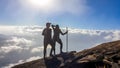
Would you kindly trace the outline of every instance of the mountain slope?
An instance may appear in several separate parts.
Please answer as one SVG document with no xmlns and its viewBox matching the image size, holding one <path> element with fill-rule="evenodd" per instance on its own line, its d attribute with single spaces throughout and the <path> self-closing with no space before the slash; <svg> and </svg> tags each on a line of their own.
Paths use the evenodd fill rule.
<svg viewBox="0 0 120 68">
<path fill-rule="evenodd" d="M 110 68 L 114 65 L 111 65 L 114 63 L 119 64 L 120 60 L 120 40 L 117 41 L 115 41 L 101 44 L 95 47 L 88 49 L 86 49 L 82 51 L 76 53 L 75 51 L 74 51 L 67 53 L 60 54 L 53 57 L 49 57 L 44 60 L 45 59 L 41 59 L 29 62 L 23 64 L 17 65 L 11 68 L 96 68 L 96 66 L 103 68 L 102 67 L 103 65 L 103 67 L 107 66 L 105 67 Z"/>
</svg>

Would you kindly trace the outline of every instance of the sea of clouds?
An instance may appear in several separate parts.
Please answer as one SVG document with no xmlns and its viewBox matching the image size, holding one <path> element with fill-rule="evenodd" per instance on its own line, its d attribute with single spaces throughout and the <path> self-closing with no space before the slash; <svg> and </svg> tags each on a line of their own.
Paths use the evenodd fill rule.
<svg viewBox="0 0 120 68">
<path fill-rule="evenodd" d="M 34 60 L 39 59 L 43 57 L 43 35 L 42 37 L 41 33 L 44 27 L 40 26 L 0 26 L 0 68 L 10 68 L 15 65 Z M 111 41 L 120 40 L 120 30 L 98 30 L 82 29 L 69 28 L 68 40 L 69 50 L 70 51 L 80 51 L 85 49 L 90 48 L 102 43 Z M 62 36 L 61 37 L 61 38 L 63 42 L 63 51 L 66 52 L 66 35 Z M 59 44 L 57 44 L 56 47 L 57 54 L 58 54 L 60 50 L 59 49 Z M 67 30 L 64 28 L 62 28 L 62 31 L 64 32 Z M 48 54 L 50 50 L 50 46 L 48 46 Z"/>
</svg>

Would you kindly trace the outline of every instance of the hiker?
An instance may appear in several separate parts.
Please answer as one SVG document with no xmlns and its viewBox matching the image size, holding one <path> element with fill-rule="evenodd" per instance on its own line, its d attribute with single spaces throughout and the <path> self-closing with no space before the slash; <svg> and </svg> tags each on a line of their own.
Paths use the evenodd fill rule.
<svg viewBox="0 0 120 68">
<path fill-rule="evenodd" d="M 51 46 L 50 56 L 52 56 L 52 51 L 54 50 L 53 45 L 53 41 L 51 36 L 52 34 L 52 29 L 50 27 L 51 23 L 47 22 L 49 23 L 46 23 L 46 29 L 45 27 L 42 33 L 42 34 L 44 37 L 44 59 L 46 56 L 46 50 L 49 43 Z"/>
<path fill-rule="evenodd" d="M 67 30 L 64 34 L 59 27 L 59 25 L 52 25 L 52 26 L 54 33 L 53 38 L 54 46 L 55 46 L 57 41 L 60 45 L 60 53 L 63 53 L 62 48 L 63 48 L 63 44 L 61 39 L 60 38 L 60 34 L 63 35 L 67 34 L 68 32 Z M 54 48 L 55 48 L 56 47 L 54 47 Z"/>
</svg>

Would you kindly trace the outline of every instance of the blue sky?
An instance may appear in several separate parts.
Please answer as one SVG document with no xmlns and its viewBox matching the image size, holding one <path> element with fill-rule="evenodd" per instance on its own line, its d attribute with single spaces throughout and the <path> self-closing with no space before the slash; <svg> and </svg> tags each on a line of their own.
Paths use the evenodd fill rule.
<svg viewBox="0 0 120 68">
<path fill-rule="evenodd" d="M 55 24 L 60 24 L 60 26 L 66 27 L 66 26 L 74 28 L 87 29 L 101 29 L 105 30 L 109 29 L 112 30 L 116 29 L 120 29 L 119 24 L 120 26 L 120 7 L 119 9 L 120 4 L 120 0 L 69 0 L 63 1 L 65 0 L 59 0 L 50 4 L 48 3 L 49 5 L 43 9 L 44 5 L 41 9 L 41 6 L 35 6 L 35 4 L 29 3 L 29 0 L 0 0 L 0 25 L 40 25 L 44 26 L 47 21 L 49 21 Z M 47 7 L 51 5 L 51 4 L 54 6 L 49 7 Z M 39 8 L 36 8 L 37 7 Z"/>
</svg>

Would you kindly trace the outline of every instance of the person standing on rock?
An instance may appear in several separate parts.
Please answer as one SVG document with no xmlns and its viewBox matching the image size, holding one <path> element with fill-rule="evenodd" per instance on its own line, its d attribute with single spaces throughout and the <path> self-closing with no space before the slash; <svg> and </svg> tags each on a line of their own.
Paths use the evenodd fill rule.
<svg viewBox="0 0 120 68">
<path fill-rule="evenodd" d="M 60 45 L 60 53 L 63 53 L 62 48 L 63 48 L 63 44 L 61 39 L 60 38 L 60 34 L 63 35 L 67 34 L 68 32 L 67 30 L 64 34 L 59 27 L 59 25 L 52 25 L 52 26 L 54 33 L 53 38 L 54 46 L 55 46 L 57 41 Z M 55 48 L 56 47 L 54 47 L 54 48 Z"/>
<path fill-rule="evenodd" d="M 54 49 L 52 37 L 51 38 L 52 33 L 52 29 L 50 27 L 51 23 L 47 22 L 49 23 L 46 23 L 46 29 L 45 27 L 42 33 L 42 34 L 44 37 L 44 60 L 46 56 L 46 50 L 49 43 L 51 46 L 50 56 L 52 56 L 52 52 Z"/>
</svg>

